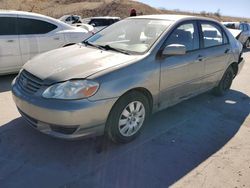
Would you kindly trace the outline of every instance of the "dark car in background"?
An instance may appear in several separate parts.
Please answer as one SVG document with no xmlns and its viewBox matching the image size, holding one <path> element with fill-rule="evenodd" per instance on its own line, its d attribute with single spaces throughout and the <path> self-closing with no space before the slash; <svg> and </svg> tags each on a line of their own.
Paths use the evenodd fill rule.
<svg viewBox="0 0 250 188">
<path fill-rule="evenodd" d="M 229 29 L 234 29 L 238 30 L 237 29 L 242 31 L 240 35 L 239 35 L 237 39 L 241 42 L 244 47 L 247 48 L 250 46 L 250 25 L 248 23 L 242 22 L 223 22 L 224 26 L 225 26 Z"/>
<path fill-rule="evenodd" d="M 93 26 L 95 28 L 95 32 L 99 31 L 108 26 L 121 20 L 121 18 L 119 17 L 92 17 L 83 19 L 82 18 L 82 22 Z"/>
</svg>

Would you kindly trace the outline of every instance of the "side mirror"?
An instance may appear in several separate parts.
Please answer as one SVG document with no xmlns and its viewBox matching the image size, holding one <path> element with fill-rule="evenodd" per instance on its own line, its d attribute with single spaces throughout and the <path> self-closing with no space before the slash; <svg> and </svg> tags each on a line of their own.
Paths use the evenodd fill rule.
<svg viewBox="0 0 250 188">
<path fill-rule="evenodd" d="M 166 46 L 163 51 L 162 54 L 162 55 L 166 56 L 175 55 L 182 55 L 186 54 L 186 47 L 184 45 L 178 44 L 173 44 Z"/>
</svg>

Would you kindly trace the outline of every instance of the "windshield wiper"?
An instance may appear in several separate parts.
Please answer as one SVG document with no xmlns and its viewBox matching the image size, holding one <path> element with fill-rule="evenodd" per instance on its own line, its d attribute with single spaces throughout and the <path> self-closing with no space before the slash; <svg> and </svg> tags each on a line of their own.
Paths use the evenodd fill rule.
<svg viewBox="0 0 250 188">
<path fill-rule="evenodd" d="M 88 41 L 83 41 L 83 42 L 87 47 L 87 45 L 98 48 L 99 49 L 103 49 L 103 47 L 102 46 L 91 43 Z"/>
<path fill-rule="evenodd" d="M 128 55 L 129 55 L 131 54 L 127 52 L 127 51 L 111 47 L 110 45 L 98 45 L 91 43 L 88 41 L 86 41 L 82 42 L 86 45 L 87 45 L 98 48 L 98 49 L 105 50 L 110 50 L 114 51 Z"/>
<path fill-rule="evenodd" d="M 100 44 L 100 47 L 105 49 L 106 50 L 110 50 L 114 51 L 128 55 L 129 55 L 131 54 L 126 51 L 121 49 L 119 49 L 115 48 L 110 46 L 111 45 L 107 45 L 101 46 Z"/>
</svg>

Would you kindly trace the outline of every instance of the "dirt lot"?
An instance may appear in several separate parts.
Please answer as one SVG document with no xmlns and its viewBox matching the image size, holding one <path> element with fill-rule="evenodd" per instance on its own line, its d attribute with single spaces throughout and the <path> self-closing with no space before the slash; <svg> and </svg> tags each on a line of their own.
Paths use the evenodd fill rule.
<svg viewBox="0 0 250 188">
<path fill-rule="evenodd" d="M 91 139 L 71 142 L 55 139 L 42 134 L 30 128 L 17 111 L 11 97 L 10 84 L 15 75 L 0 77 L 0 188 L 15 187 L 70 188 L 124 188 L 158 188 L 171 186 L 176 187 L 250 187 L 250 97 L 250 52 L 246 52 L 244 56 L 246 60 L 246 64 L 240 75 L 236 78 L 229 94 L 224 97 L 215 97 L 209 93 L 204 94 L 156 114 L 152 118 L 140 137 L 132 143 L 125 145 L 115 145 L 111 143 L 106 143 L 106 149 L 100 153 L 96 152 L 97 144 L 101 139 Z"/>
</svg>

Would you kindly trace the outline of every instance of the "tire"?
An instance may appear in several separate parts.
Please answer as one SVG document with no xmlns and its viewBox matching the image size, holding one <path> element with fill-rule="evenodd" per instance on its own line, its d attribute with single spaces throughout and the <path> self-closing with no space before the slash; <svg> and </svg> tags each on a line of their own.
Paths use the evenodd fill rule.
<svg viewBox="0 0 250 188">
<path fill-rule="evenodd" d="M 230 66 L 226 71 L 223 76 L 218 86 L 214 88 L 214 94 L 218 96 L 222 96 L 226 94 L 229 91 L 232 84 L 232 82 L 234 78 L 234 72 L 232 67 Z"/>
<path fill-rule="evenodd" d="M 250 47 L 250 39 L 247 39 L 247 40 L 245 44 L 245 48 L 246 48 Z"/>
<path fill-rule="evenodd" d="M 147 97 L 141 93 L 137 91 L 132 91 L 123 96 L 116 102 L 111 111 L 108 118 L 105 129 L 105 135 L 114 142 L 117 143 L 127 143 L 135 139 L 140 133 L 142 129 L 150 114 L 150 108 L 149 101 Z M 137 109 L 138 106 L 138 111 Z"/>
</svg>

